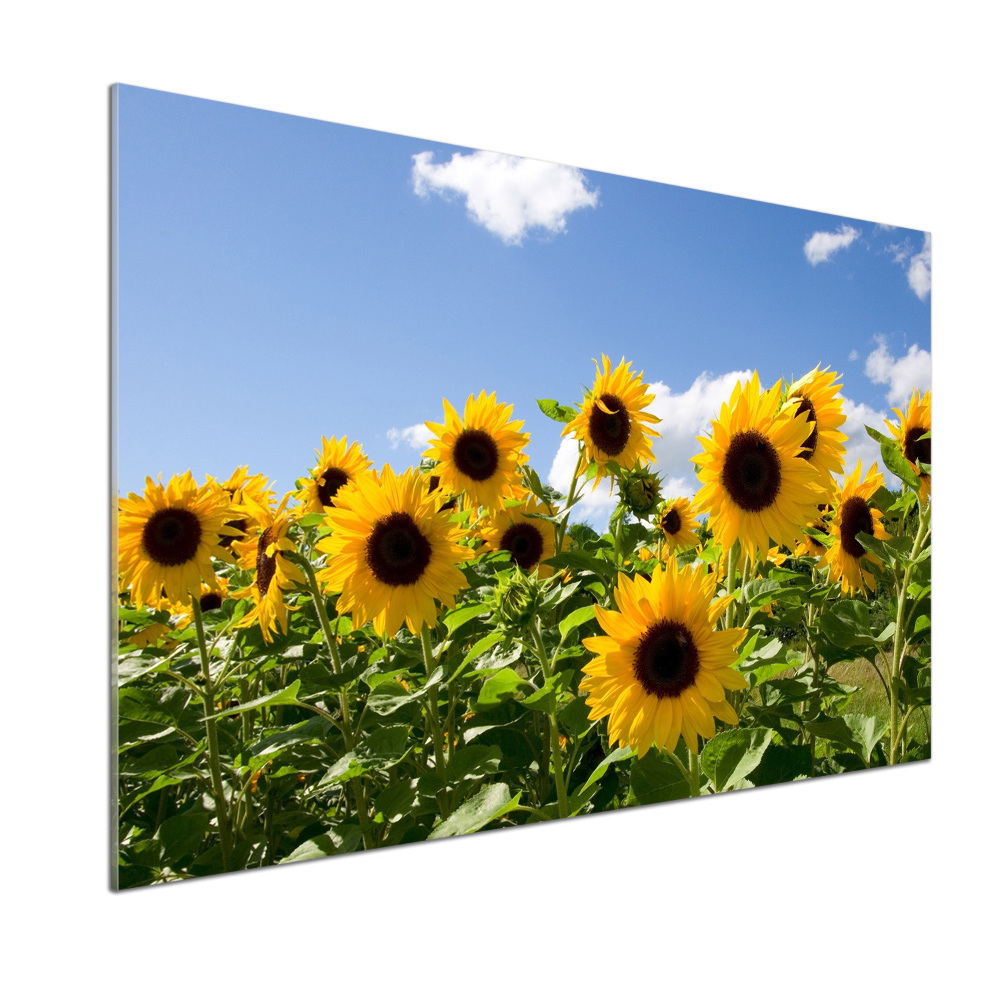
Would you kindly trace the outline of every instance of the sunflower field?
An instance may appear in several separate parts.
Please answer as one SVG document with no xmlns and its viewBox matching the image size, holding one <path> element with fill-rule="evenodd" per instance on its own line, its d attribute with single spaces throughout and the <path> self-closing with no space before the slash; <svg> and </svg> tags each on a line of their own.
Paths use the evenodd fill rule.
<svg viewBox="0 0 1000 1000">
<path fill-rule="evenodd" d="M 736 386 L 691 460 L 701 486 L 694 497 L 663 497 L 651 443 L 671 430 L 645 409 L 654 400 L 641 372 L 603 357 L 581 402 L 537 401 L 579 448 L 579 460 L 567 496 L 545 486 L 529 463 L 529 437 L 510 406 L 481 390 L 460 412 L 446 400 L 419 469 L 375 471 L 358 442 L 323 437 L 314 468 L 280 501 L 265 476 L 241 466 L 228 479 L 197 482 L 188 471 L 118 500 L 117 661 L 118 886 L 123 888 L 277 864 L 924 759 L 930 757 L 930 393 L 916 392 L 885 429 L 867 428 L 901 488 L 887 489 L 876 466 L 845 468 L 844 416 L 837 373 L 818 367 L 799 380 L 762 387 L 757 374 Z M 618 499 L 604 533 L 571 519 L 573 506 L 594 489 Z"/>
</svg>

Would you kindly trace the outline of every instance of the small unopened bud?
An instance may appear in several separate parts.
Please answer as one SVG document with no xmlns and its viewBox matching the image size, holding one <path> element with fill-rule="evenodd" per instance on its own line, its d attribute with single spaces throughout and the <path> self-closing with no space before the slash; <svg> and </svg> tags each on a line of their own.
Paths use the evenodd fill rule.
<svg viewBox="0 0 1000 1000">
<path fill-rule="evenodd" d="M 659 478 L 646 469 L 638 468 L 631 471 L 622 471 L 619 479 L 620 497 L 622 502 L 635 515 L 641 517 L 650 513 L 659 505 L 661 499 Z"/>
<path fill-rule="evenodd" d="M 527 574 L 516 565 L 510 572 L 504 574 L 499 578 L 489 602 L 495 620 L 502 629 L 518 629 L 528 624 L 537 616 L 541 602 L 552 580 L 540 580 L 535 573 Z"/>
</svg>

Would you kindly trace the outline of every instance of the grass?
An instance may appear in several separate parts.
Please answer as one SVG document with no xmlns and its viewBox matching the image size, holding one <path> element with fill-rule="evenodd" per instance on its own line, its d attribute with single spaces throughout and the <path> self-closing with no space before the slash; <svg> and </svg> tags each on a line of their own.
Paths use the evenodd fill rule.
<svg viewBox="0 0 1000 1000">
<path fill-rule="evenodd" d="M 882 723 L 888 723 L 889 709 L 885 690 L 871 663 L 864 659 L 837 664 L 829 670 L 830 676 L 842 684 L 859 688 L 851 700 L 849 711 L 874 716 Z M 908 737 L 928 743 L 930 739 L 930 705 L 914 711 L 908 723 Z M 888 664 L 880 657 L 879 664 L 884 677 L 888 672 Z"/>
</svg>

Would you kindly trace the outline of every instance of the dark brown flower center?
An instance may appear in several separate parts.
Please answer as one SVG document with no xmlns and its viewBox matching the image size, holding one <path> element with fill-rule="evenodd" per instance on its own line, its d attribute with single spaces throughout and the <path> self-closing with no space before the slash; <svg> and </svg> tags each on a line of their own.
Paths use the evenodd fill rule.
<svg viewBox="0 0 1000 1000">
<path fill-rule="evenodd" d="M 681 528 L 681 519 L 676 509 L 672 507 L 663 516 L 660 523 L 661 529 L 665 534 L 672 535 L 676 534 Z"/>
<path fill-rule="evenodd" d="M 332 506 L 333 499 L 339 490 L 349 482 L 349 476 L 341 468 L 331 467 L 325 470 L 317 481 L 317 493 L 321 503 L 325 507 Z"/>
<path fill-rule="evenodd" d="M 630 419 L 625 404 L 615 395 L 606 393 L 601 395 L 591 408 L 588 425 L 590 436 L 596 448 L 610 456 L 616 456 L 624 450 L 628 442 L 630 433 Z M 608 413 L 596 404 L 599 400 L 612 413 Z"/>
<path fill-rule="evenodd" d="M 369 568 L 379 581 L 388 586 L 402 586 L 414 584 L 420 579 L 431 559 L 431 545 L 409 514 L 402 512 L 395 512 L 376 521 L 367 542 L 366 557 Z"/>
<path fill-rule="evenodd" d="M 800 401 L 794 415 L 807 414 L 812 423 L 810 433 L 803 442 L 799 456 L 807 460 L 812 458 L 816 450 L 818 439 L 818 424 L 814 405 L 809 399 L 798 397 Z"/>
<path fill-rule="evenodd" d="M 694 683 L 699 667 L 698 651 L 690 631 L 683 624 L 672 621 L 660 621 L 651 626 L 644 632 L 634 655 L 633 666 L 634 676 L 647 694 L 660 698 L 675 697 Z"/>
<path fill-rule="evenodd" d="M 202 527 L 197 515 L 185 508 L 169 507 L 156 511 L 146 522 L 142 534 L 142 546 L 147 556 L 161 566 L 177 566 L 188 562 L 196 556 L 202 535 Z"/>
<path fill-rule="evenodd" d="M 733 435 L 725 457 L 722 474 L 722 483 L 734 503 L 745 511 L 758 512 L 771 506 L 779 492 L 781 484 L 781 471 L 778 453 L 770 441 L 757 431 L 744 431 Z"/>
<path fill-rule="evenodd" d="M 857 539 L 857 533 L 862 532 L 870 535 L 874 535 L 874 524 L 871 512 L 865 500 L 858 496 L 851 496 L 843 505 L 841 512 L 841 545 L 848 554 L 859 559 L 864 555 L 866 551 Z"/>
<path fill-rule="evenodd" d="M 453 462 L 460 473 L 477 482 L 485 481 L 493 476 L 499 465 L 499 454 L 497 446 L 492 437 L 484 431 L 476 429 L 466 429 L 458 436 L 453 449 Z"/>
<path fill-rule="evenodd" d="M 909 429 L 905 436 L 903 447 L 904 455 L 909 461 L 914 463 L 918 461 L 931 465 L 931 437 L 923 438 L 928 432 L 928 428 L 918 426 Z"/>
<path fill-rule="evenodd" d="M 221 608 L 223 601 L 221 594 L 214 592 L 203 593 L 199 600 L 200 608 L 203 612 L 212 611 Z"/>
<path fill-rule="evenodd" d="M 257 572 L 257 586 L 261 598 L 265 598 L 276 569 L 276 555 L 267 555 L 267 548 L 275 541 L 276 533 L 272 525 L 266 529 L 260 536 L 258 543 L 256 568 Z"/>
<path fill-rule="evenodd" d="M 522 570 L 529 570 L 537 564 L 541 557 L 543 546 L 542 534 L 535 525 L 528 523 L 520 523 L 512 526 L 506 530 L 500 541 L 500 548 L 509 551 L 513 562 L 517 564 Z"/>
</svg>

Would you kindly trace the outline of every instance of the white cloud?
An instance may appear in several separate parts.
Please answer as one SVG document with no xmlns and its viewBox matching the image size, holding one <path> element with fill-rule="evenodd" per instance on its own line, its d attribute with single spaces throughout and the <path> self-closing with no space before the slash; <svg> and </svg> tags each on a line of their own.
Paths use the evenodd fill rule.
<svg viewBox="0 0 1000 1000">
<path fill-rule="evenodd" d="M 909 285 L 922 302 L 926 299 L 931 290 L 931 233 L 925 233 L 923 247 L 921 251 L 911 257 L 907 274 Z"/>
<path fill-rule="evenodd" d="M 834 253 L 851 245 L 862 234 L 859 229 L 843 224 L 837 232 L 827 232 L 817 231 L 804 243 L 804 252 L 808 262 L 814 266 L 829 259 Z"/>
<path fill-rule="evenodd" d="M 931 388 L 931 356 L 929 352 L 919 348 L 913 343 L 905 355 L 898 359 L 889 354 L 885 337 L 876 336 L 878 347 L 866 358 L 865 373 L 875 384 L 884 384 L 890 386 L 885 397 L 890 404 L 903 405 L 909 398 L 914 388 L 924 391 Z"/>
<path fill-rule="evenodd" d="M 712 420 L 717 418 L 722 404 L 728 400 L 736 383 L 751 378 L 752 371 L 731 371 L 715 378 L 704 372 L 682 393 L 674 393 L 662 382 L 650 383 L 650 390 L 655 398 L 646 409 L 662 419 L 655 427 L 662 437 L 652 439 L 652 448 L 665 495 L 693 496 L 700 486 L 690 459 L 704 450 L 696 438 L 710 434 Z"/>
<path fill-rule="evenodd" d="M 872 463 L 876 462 L 888 486 L 895 489 L 898 485 L 898 480 L 882 465 L 879 444 L 866 433 L 865 424 L 885 434 L 889 433 L 884 421 L 887 417 L 886 413 L 875 409 L 863 403 L 857 403 L 844 397 L 843 404 L 845 419 L 839 430 L 848 435 L 844 466 L 846 475 L 852 473 L 860 459 L 862 466 L 863 474 L 866 474 Z"/>
<path fill-rule="evenodd" d="M 893 262 L 899 264 L 905 264 L 913 254 L 913 247 L 908 237 L 901 242 L 888 244 L 885 248 L 883 252 L 891 254 L 893 258 Z"/>
<path fill-rule="evenodd" d="M 481 151 L 468 154 L 455 153 L 447 163 L 434 164 L 432 152 L 426 151 L 414 155 L 412 176 L 414 193 L 425 198 L 432 192 L 445 196 L 452 193 L 464 196 L 469 218 L 498 236 L 508 245 L 520 244 L 526 233 L 535 227 L 559 234 L 566 229 L 566 216 L 573 210 L 597 205 L 599 190 L 589 189 L 584 174 L 576 168 L 503 154 Z"/>
<path fill-rule="evenodd" d="M 594 489 L 591 484 L 585 485 L 581 500 L 572 507 L 571 521 L 576 522 L 585 521 L 590 523 L 598 532 L 606 531 L 609 517 L 617 503 L 617 490 L 610 494 L 611 488 L 609 480 L 605 479 Z M 547 480 L 549 484 L 564 494 L 568 493 L 578 459 L 578 441 L 571 436 L 562 439 L 558 450 L 550 468 Z"/>
<path fill-rule="evenodd" d="M 859 360 L 860 356 L 859 352 L 855 349 L 852 349 L 848 356 L 848 360 L 852 362 Z"/>
<path fill-rule="evenodd" d="M 421 423 L 402 428 L 390 428 L 386 435 L 393 449 L 397 449 L 401 443 L 421 452 L 427 449 L 430 440 L 433 434 L 425 424 Z"/>
</svg>

